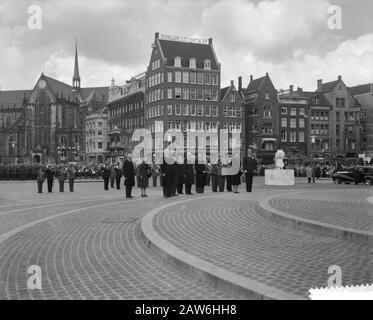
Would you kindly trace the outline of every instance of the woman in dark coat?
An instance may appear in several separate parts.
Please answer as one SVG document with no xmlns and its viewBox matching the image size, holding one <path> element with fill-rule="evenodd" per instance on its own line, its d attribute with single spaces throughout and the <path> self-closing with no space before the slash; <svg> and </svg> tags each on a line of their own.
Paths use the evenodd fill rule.
<svg viewBox="0 0 373 320">
<path fill-rule="evenodd" d="M 148 186 L 149 177 L 151 174 L 149 165 L 144 162 L 146 161 L 143 161 L 138 167 L 137 169 L 138 187 L 142 188 L 141 189 L 141 197 L 148 197 L 146 194 L 146 189 Z"/>
<path fill-rule="evenodd" d="M 204 188 L 206 184 L 207 172 L 206 165 L 203 163 L 199 164 L 197 159 L 195 167 L 196 173 L 196 193 L 204 193 Z"/>
<path fill-rule="evenodd" d="M 195 181 L 194 161 L 190 153 L 187 153 L 187 158 L 185 162 L 185 177 L 184 181 L 185 185 L 185 193 L 188 195 L 192 195 L 193 193 L 191 192 L 192 188 L 192 185 L 194 185 Z"/>
</svg>

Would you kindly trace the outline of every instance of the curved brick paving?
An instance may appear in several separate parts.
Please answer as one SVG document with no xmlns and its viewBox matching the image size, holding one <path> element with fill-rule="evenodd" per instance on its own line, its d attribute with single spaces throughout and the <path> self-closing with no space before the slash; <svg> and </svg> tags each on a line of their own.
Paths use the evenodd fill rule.
<svg viewBox="0 0 373 320">
<path fill-rule="evenodd" d="M 154 218 L 154 228 L 163 238 L 186 252 L 250 279 L 259 281 L 284 291 L 306 297 L 311 287 L 327 285 L 328 276 L 327 271 L 329 266 L 336 264 L 342 268 L 343 276 L 343 284 L 361 284 L 373 281 L 373 248 L 361 243 L 348 242 L 328 237 L 314 235 L 277 224 L 263 217 L 259 211 L 264 209 L 259 207 L 256 200 L 243 200 L 245 195 L 237 196 L 236 200 L 232 200 L 232 196 L 223 193 L 219 198 L 203 200 L 197 203 L 189 202 L 178 207 L 174 206 L 160 211 Z"/>
<path fill-rule="evenodd" d="M 373 208 L 371 203 L 367 201 L 367 198 L 373 195 L 372 189 L 361 188 L 361 189 L 339 191 L 335 190 L 326 192 L 308 192 L 296 193 L 284 196 L 280 196 L 270 199 L 269 204 L 280 211 L 300 217 L 332 224 L 337 226 L 358 229 L 365 231 L 373 231 Z"/>
<path fill-rule="evenodd" d="M 140 218 L 157 203 L 162 203 L 163 198 L 157 197 L 157 199 L 142 200 L 140 209 L 137 201 L 127 201 L 107 207 L 91 210 L 74 215 L 68 215 L 40 223 L 17 234 L 0 243 L 0 299 L 230 299 L 235 298 L 196 280 L 166 263 L 147 248 L 141 237 L 139 226 Z M 42 267 L 42 290 L 28 290 L 26 286 L 28 266 L 37 264 Z M 39 210 L 49 210 L 49 208 Z"/>
</svg>

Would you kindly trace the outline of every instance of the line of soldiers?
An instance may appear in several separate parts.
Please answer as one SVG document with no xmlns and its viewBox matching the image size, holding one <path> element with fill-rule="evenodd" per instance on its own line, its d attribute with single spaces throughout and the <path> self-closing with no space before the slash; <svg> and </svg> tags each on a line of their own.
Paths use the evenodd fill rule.
<svg viewBox="0 0 373 320">
<path fill-rule="evenodd" d="M 47 187 L 48 193 L 51 193 L 53 189 L 54 179 L 56 178 L 59 183 L 59 191 L 64 193 L 64 186 L 66 179 L 69 184 L 69 191 L 74 193 L 74 182 L 76 178 L 76 168 L 72 165 L 69 166 L 65 165 L 60 165 L 54 166 L 50 164 L 46 166 L 40 166 L 36 176 L 38 194 L 43 192 L 43 184 L 46 179 L 47 181 Z"/>
</svg>

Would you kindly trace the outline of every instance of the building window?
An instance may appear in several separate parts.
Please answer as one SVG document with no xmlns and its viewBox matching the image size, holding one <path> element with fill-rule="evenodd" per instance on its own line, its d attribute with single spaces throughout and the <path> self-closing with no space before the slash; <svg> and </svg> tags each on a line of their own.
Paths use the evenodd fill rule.
<svg viewBox="0 0 373 320">
<path fill-rule="evenodd" d="M 217 106 L 212 106 L 212 117 L 218 117 L 218 110 Z"/>
<path fill-rule="evenodd" d="M 236 117 L 236 108 L 234 106 L 230 106 L 229 109 L 229 117 Z"/>
<path fill-rule="evenodd" d="M 291 132 L 290 130 L 290 142 L 296 142 L 296 131 L 292 130 Z"/>
<path fill-rule="evenodd" d="M 196 73 L 194 72 L 190 72 L 190 76 L 189 74 L 190 79 L 189 79 L 191 84 L 196 84 Z"/>
<path fill-rule="evenodd" d="M 285 126 L 286 128 L 288 124 L 287 122 L 287 118 L 282 118 L 281 121 L 281 125 L 284 129 Z"/>
<path fill-rule="evenodd" d="M 102 131 L 100 129 L 98 132 L 98 135 L 102 135 Z"/>
<path fill-rule="evenodd" d="M 206 73 L 205 76 L 205 83 L 206 85 L 210 85 L 211 83 L 211 75 L 208 73 Z"/>
<path fill-rule="evenodd" d="M 305 140 L 305 135 L 304 131 L 299 131 L 299 142 L 304 142 Z"/>
<path fill-rule="evenodd" d="M 181 99 L 181 88 L 175 88 L 175 99 Z"/>
<path fill-rule="evenodd" d="M 304 118 L 300 118 L 299 121 L 299 126 L 300 128 L 304 128 L 305 126 Z"/>
<path fill-rule="evenodd" d="M 183 104 L 182 109 L 182 115 L 184 116 L 188 116 L 189 114 L 189 105 L 187 104 Z"/>
<path fill-rule="evenodd" d="M 172 115 L 172 111 L 173 107 L 172 105 L 168 105 L 167 108 L 167 113 L 168 115 Z"/>
<path fill-rule="evenodd" d="M 198 84 L 203 84 L 204 82 L 204 74 L 203 73 L 199 73 L 197 74 L 198 78 Z"/>
<path fill-rule="evenodd" d="M 172 121 L 168 121 L 167 124 L 167 130 L 172 130 L 173 125 Z"/>
<path fill-rule="evenodd" d="M 189 82 L 189 72 L 183 72 L 183 83 L 184 83 L 188 84 Z"/>
<path fill-rule="evenodd" d="M 189 63 L 189 68 L 191 68 L 195 69 L 196 67 L 196 59 L 194 58 L 190 58 Z"/>
<path fill-rule="evenodd" d="M 189 89 L 187 88 L 183 88 L 183 99 L 185 100 L 189 100 Z"/>
<path fill-rule="evenodd" d="M 345 98 L 338 98 L 337 96 L 336 101 L 336 105 L 337 107 L 341 107 L 341 108 L 345 107 Z"/>
<path fill-rule="evenodd" d="M 287 131 L 286 130 L 282 130 L 281 133 L 281 142 L 286 142 L 287 140 Z"/>
<path fill-rule="evenodd" d="M 204 112 L 203 107 L 202 105 L 198 105 L 197 108 L 197 116 L 203 116 L 204 113 L 203 110 Z"/>
<path fill-rule="evenodd" d="M 192 100 L 196 100 L 196 89 L 190 89 L 190 99 Z"/>
<path fill-rule="evenodd" d="M 168 82 L 172 82 L 172 72 L 169 72 L 167 73 L 168 77 Z"/>
<path fill-rule="evenodd" d="M 291 118 L 290 121 L 290 127 L 292 128 L 296 128 L 296 118 Z"/>
<path fill-rule="evenodd" d="M 102 149 L 103 145 L 103 142 L 98 142 L 98 149 Z"/>
<path fill-rule="evenodd" d="M 196 116 L 196 106 L 194 105 L 190 105 L 190 116 Z"/>
<path fill-rule="evenodd" d="M 271 118 L 272 116 L 271 107 L 264 107 L 263 116 L 266 118 Z"/>
<path fill-rule="evenodd" d="M 212 85 L 218 85 L 218 75 L 214 74 L 212 76 Z"/>
<path fill-rule="evenodd" d="M 281 110 L 281 114 L 283 115 L 287 115 L 287 108 L 286 107 L 282 107 Z"/>
<path fill-rule="evenodd" d="M 210 70 L 211 68 L 211 61 L 207 59 L 204 61 L 204 69 L 206 69 Z"/>
<path fill-rule="evenodd" d="M 205 90 L 205 100 L 207 101 L 211 101 L 211 90 Z"/>
<path fill-rule="evenodd" d="M 211 115 L 211 106 L 205 106 L 205 116 L 210 117 Z"/>
<path fill-rule="evenodd" d="M 175 107 L 175 115 L 179 115 L 180 117 L 181 113 L 181 105 L 180 104 L 176 104 Z"/>
<path fill-rule="evenodd" d="M 201 89 L 197 89 L 197 99 L 199 100 L 203 100 L 203 90 Z"/>
<path fill-rule="evenodd" d="M 181 72 L 180 71 L 176 71 L 175 74 L 175 82 L 177 83 L 181 83 Z"/>
<path fill-rule="evenodd" d="M 212 90 L 212 101 L 218 101 L 218 91 L 216 90 Z"/>
<path fill-rule="evenodd" d="M 230 97 L 230 102 L 235 102 L 236 101 L 235 97 L 236 99 L 235 94 L 231 94 Z"/>
<path fill-rule="evenodd" d="M 173 97 L 172 93 L 172 89 L 170 88 L 167 89 L 168 94 L 167 97 L 168 99 L 172 99 Z"/>
<path fill-rule="evenodd" d="M 181 67 L 181 57 L 175 57 L 174 66 L 177 67 Z"/>
<path fill-rule="evenodd" d="M 305 114 L 305 108 L 300 108 L 299 110 L 299 114 L 300 116 L 304 116 Z"/>
<path fill-rule="evenodd" d="M 291 112 L 290 115 L 292 116 L 296 116 L 297 112 L 296 113 L 296 108 L 291 108 Z"/>
</svg>

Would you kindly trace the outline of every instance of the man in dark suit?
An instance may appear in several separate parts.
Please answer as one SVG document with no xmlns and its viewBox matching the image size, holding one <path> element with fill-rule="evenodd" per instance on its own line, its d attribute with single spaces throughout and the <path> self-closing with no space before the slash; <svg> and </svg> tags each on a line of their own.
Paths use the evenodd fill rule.
<svg viewBox="0 0 373 320">
<path fill-rule="evenodd" d="M 122 172 L 120 168 L 120 163 L 118 162 L 114 169 L 115 171 L 115 175 L 116 187 L 119 191 L 120 187 L 120 183 L 122 175 Z"/>
<path fill-rule="evenodd" d="M 134 164 L 132 161 L 132 153 L 128 153 L 125 160 L 123 164 L 123 170 L 124 184 L 126 188 L 126 198 L 134 198 L 131 194 L 132 190 L 132 188 L 135 184 L 135 171 Z"/>
<path fill-rule="evenodd" d="M 249 148 L 247 151 L 247 155 L 244 157 L 243 162 L 243 170 L 246 176 L 246 191 L 248 192 L 252 192 L 252 185 L 254 172 L 256 168 L 256 161 L 253 154 L 252 155 L 252 150 Z"/>
</svg>

